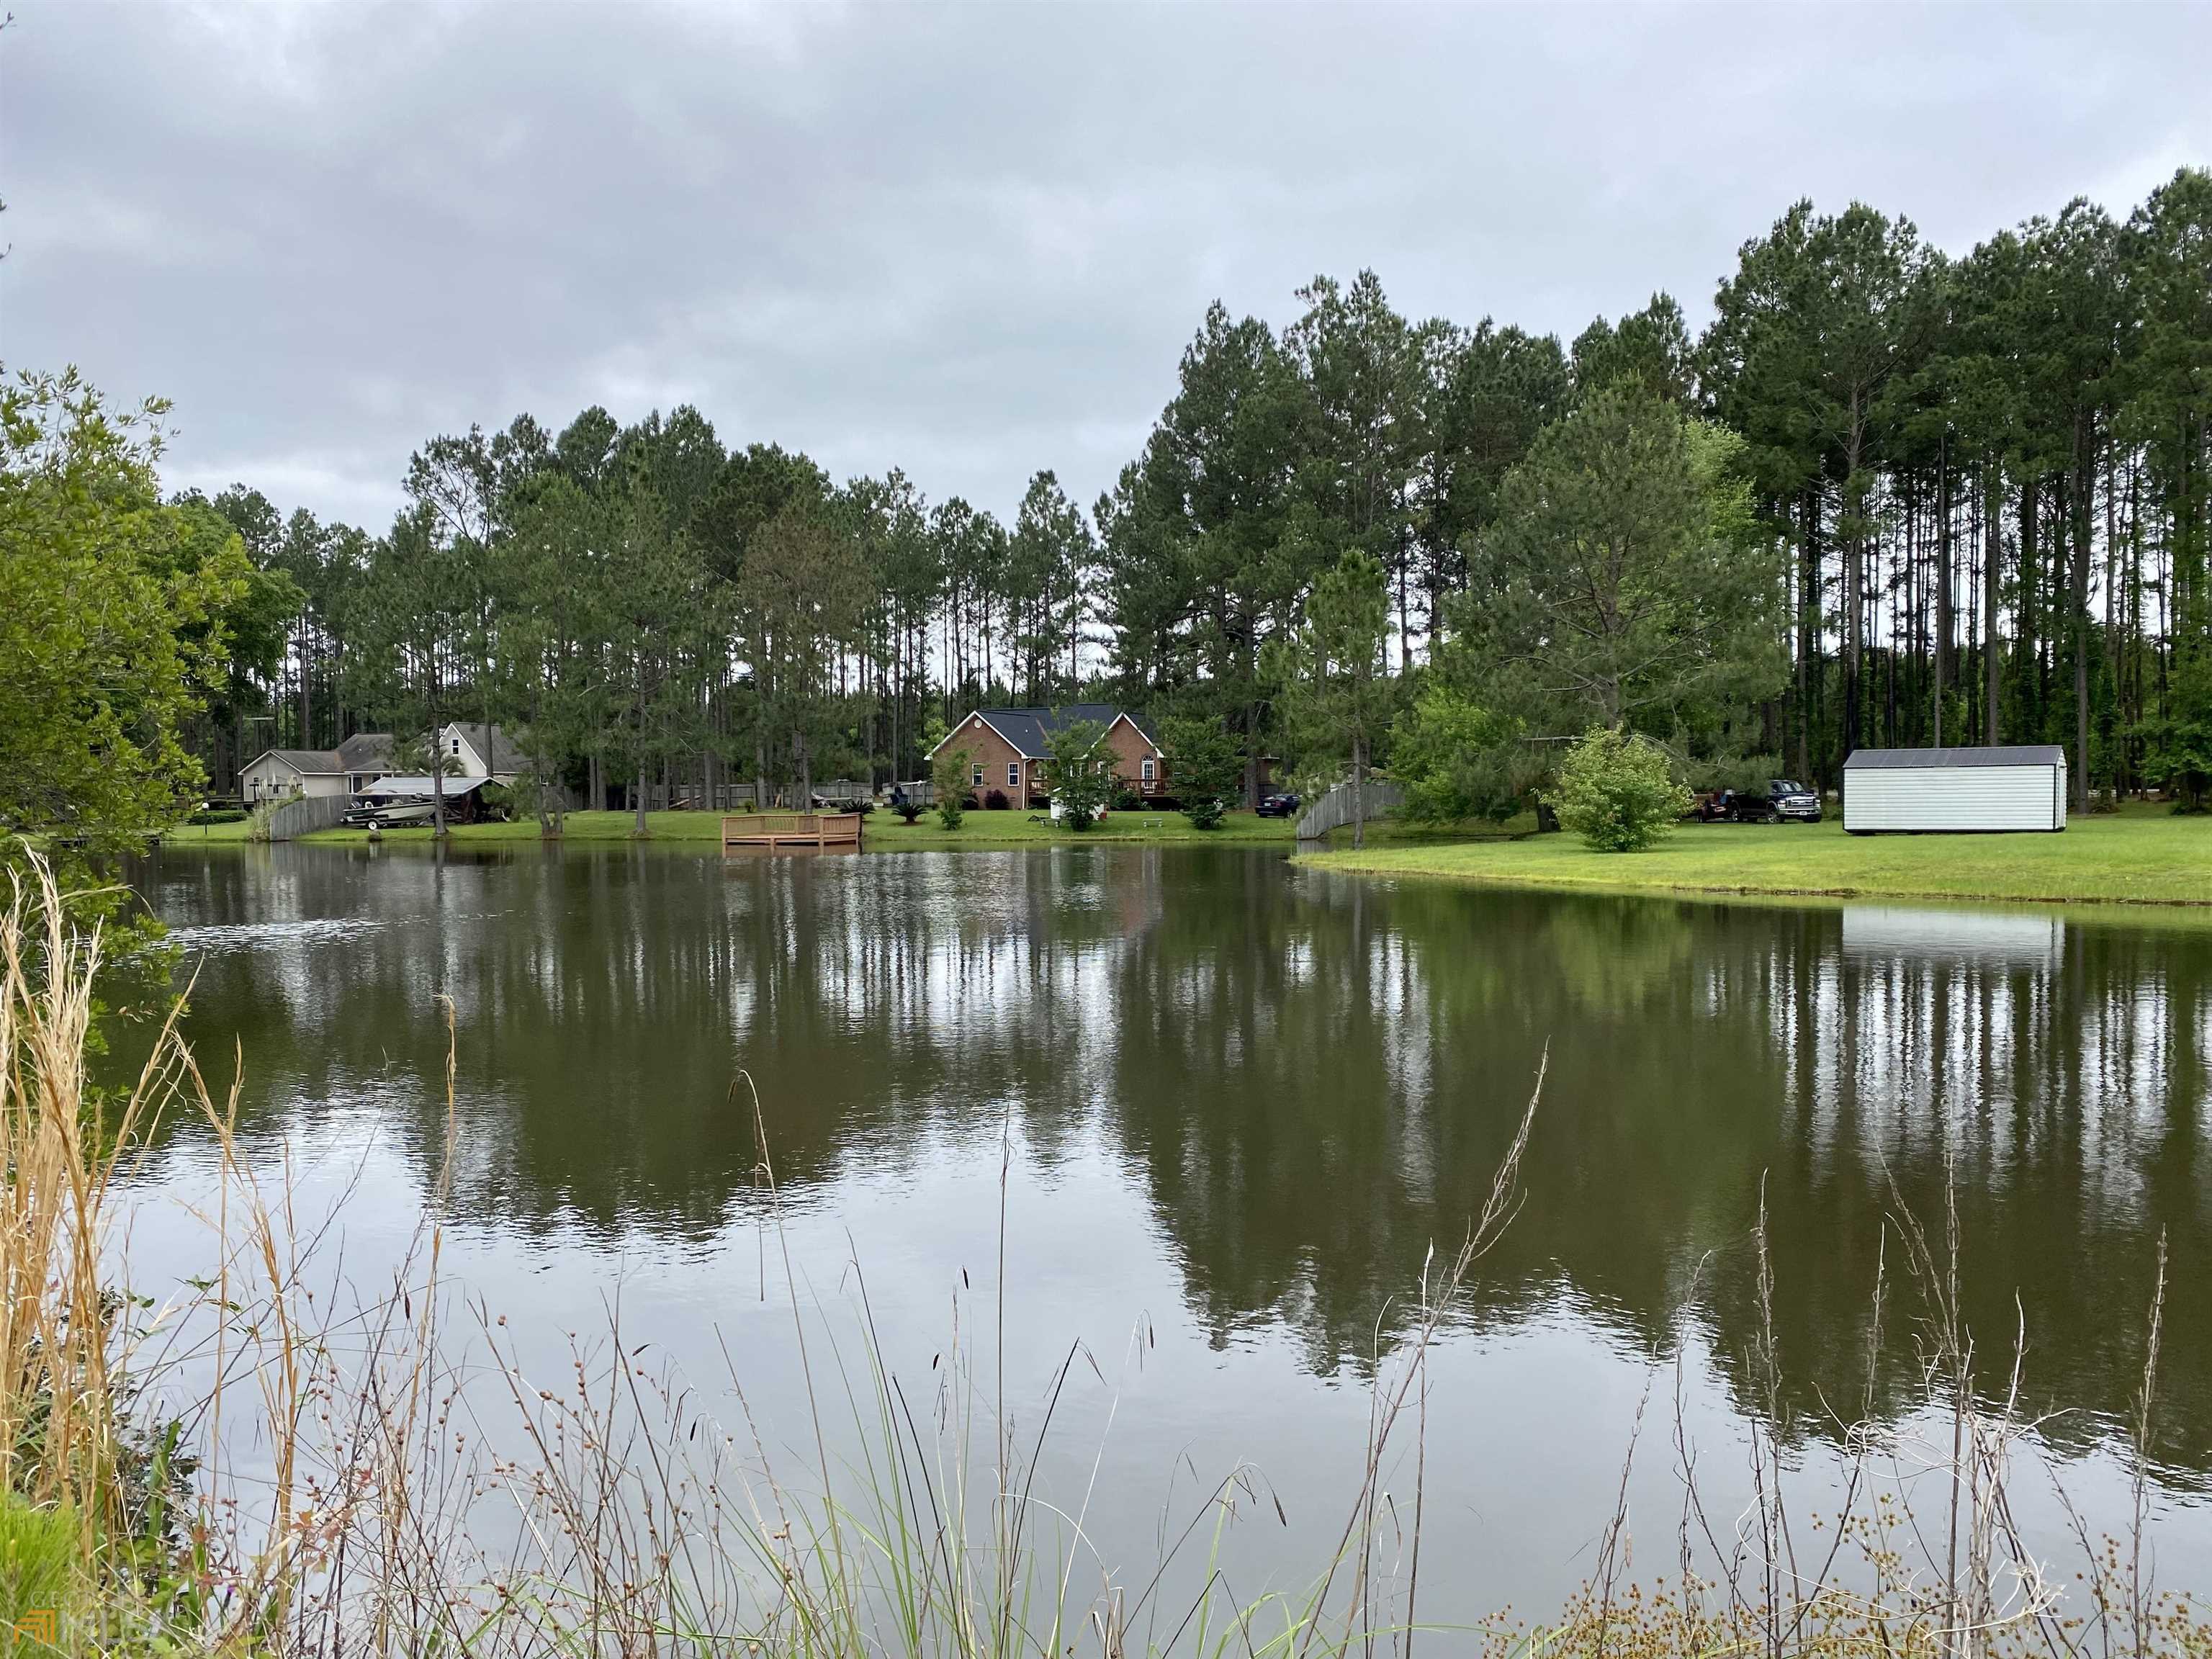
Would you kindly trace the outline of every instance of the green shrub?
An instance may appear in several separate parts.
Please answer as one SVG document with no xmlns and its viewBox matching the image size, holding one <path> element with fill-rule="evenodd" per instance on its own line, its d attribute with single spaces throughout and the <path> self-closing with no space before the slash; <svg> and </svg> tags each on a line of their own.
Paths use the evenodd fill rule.
<svg viewBox="0 0 2212 1659">
<path fill-rule="evenodd" d="M 1113 757 L 1102 749 L 1106 730 L 1096 721 L 1075 721 L 1066 724 L 1048 738 L 1048 757 L 1044 767 L 1044 777 L 1049 795 L 1059 805 L 1062 826 L 1079 832 L 1086 830 L 1115 799 L 1119 783 L 1112 770 Z"/>
<path fill-rule="evenodd" d="M 244 821 L 249 816 L 243 808 L 217 807 L 211 806 L 192 813 L 186 821 L 192 826 L 204 826 L 232 823 Z"/>
<path fill-rule="evenodd" d="M 1218 828 L 1230 800 L 1237 796 L 1241 786 L 1244 761 L 1241 740 L 1216 720 L 1172 718 L 1166 722 L 1166 750 L 1169 761 L 1169 780 L 1185 817 L 1196 830 Z"/>
<path fill-rule="evenodd" d="M 288 796 L 281 798 L 269 798 L 258 802 L 248 815 L 249 821 L 246 837 L 252 842 L 269 842 L 272 837 L 272 821 L 275 811 L 297 797 Z"/>
<path fill-rule="evenodd" d="M 1691 793 L 1674 778 L 1665 754 L 1646 739 L 1597 726 L 1576 744 L 1561 769 L 1557 793 L 1550 797 L 1562 823 L 1595 851 L 1629 852 L 1648 848 L 1668 834 L 1692 804 Z"/>
<path fill-rule="evenodd" d="M 1512 728 L 1474 702 L 1431 680 L 1422 684 L 1413 703 L 1400 714 L 1392 728 L 1390 775 L 1404 789 L 1404 799 L 1398 816 L 1410 823 L 1447 823 L 1480 817 L 1501 822 L 1521 809 L 1532 782 L 1528 746 L 1512 740 Z"/>
<path fill-rule="evenodd" d="M 949 832 L 961 827 L 971 767 L 970 751 L 961 749 L 939 754 L 932 763 L 932 778 L 938 816 L 941 826 Z"/>
</svg>

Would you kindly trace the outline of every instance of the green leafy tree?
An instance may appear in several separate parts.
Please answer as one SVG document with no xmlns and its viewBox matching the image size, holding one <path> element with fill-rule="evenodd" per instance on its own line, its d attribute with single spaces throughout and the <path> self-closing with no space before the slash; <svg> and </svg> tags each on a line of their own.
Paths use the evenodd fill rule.
<svg viewBox="0 0 2212 1659">
<path fill-rule="evenodd" d="M 182 741 L 188 724 L 228 681 L 228 616 L 252 592 L 252 572 L 238 538 L 198 511 L 161 503 L 155 474 L 161 404 L 118 412 L 74 375 L 24 375 L 0 388 L 0 832 L 11 846 L 60 836 L 100 850 L 121 850 L 180 820 L 204 785 L 204 772 Z"/>
<path fill-rule="evenodd" d="M 2140 734 L 2146 741 L 2145 773 L 2174 795 L 2176 811 L 2194 813 L 2206 811 L 2208 789 L 2212 789 L 2212 647 L 2201 646 L 2184 654 L 2170 684 L 2165 713 L 2145 723 Z"/>
<path fill-rule="evenodd" d="M 747 550 L 736 596 L 750 636 L 747 650 L 764 728 L 785 742 L 802 805 L 811 799 L 817 757 L 838 749 L 848 729 L 845 702 L 838 696 L 837 672 L 846 652 L 855 643 L 864 621 L 861 601 L 867 586 L 867 570 L 853 538 L 823 504 L 803 495 L 795 495 L 752 538 Z"/>
<path fill-rule="evenodd" d="M 1480 705 L 1431 677 L 1422 684 L 1412 704 L 1401 713 L 1392 729 L 1390 772 L 1405 793 L 1401 815 L 1413 823 L 1453 823 L 1470 817 L 1507 818 L 1516 811 L 1528 783 L 1500 769 L 1500 758 L 1524 752 L 1505 743 L 1502 723 Z"/>
<path fill-rule="evenodd" d="M 356 704 L 373 711 L 404 738 L 440 731 L 456 714 L 467 683 L 456 678 L 457 665 L 465 662 L 468 624 L 474 610 L 471 581 L 462 568 L 465 554 L 445 535 L 434 513 L 419 505 L 401 511 L 388 534 L 374 547 L 356 621 L 356 645 L 348 654 L 350 695 Z M 442 838 L 447 829 L 442 769 L 433 769 L 433 834 Z"/>
<path fill-rule="evenodd" d="M 1563 826 L 1578 835 L 1594 851 L 1629 852 L 1647 848 L 1668 835 L 1691 805 L 1692 793 L 1673 776 L 1667 757 L 1656 744 L 1619 729 L 1594 726 L 1572 749 L 1562 767 L 1553 803 Z"/>
<path fill-rule="evenodd" d="M 1012 613 L 1013 640 L 1026 702 L 1048 702 L 1063 690 L 1071 696 L 1080 690 L 1080 646 L 1089 608 L 1096 552 L 1094 538 L 1080 511 L 1069 502 L 1052 471 L 1040 471 L 1032 477 L 1024 496 L 1006 550 L 1006 598 Z"/>
<path fill-rule="evenodd" d="M 1747 728 L 1728 717 L 1780 690 L 1788 672 L 1778 632 L 1784 598 L 1783 550 L 1753 518 L 1738 464 L 1741 441 L 1631 385 L 1598 391 L 1543 435 L 1504 483 L 1498 520 L 1474 552 L 1470 587 L 1453 605 L 1453 631 L 1436 665 L 1445 685 L 1497 718 L 1496 743 L 1547 745 L 1490 757 L 1490 776 L 1523 789 L 1540 779 L 1556 742 L 1595 724 L 1663 736 L 1717 762 Z"/>
<path fill-rule="evenodd" d="M 514 805 L 538 817 L 542 837 L 558 838 L 564 831 L 562 773 L 570 757 L 598 754 L 614 715 L 610 558 L 614 545 L 616 504 L 587 492 L 563 471 L 553 471 L 534 483 L 512 508 L 512 526 L 495 547 L 499 623 L 495 656 L 496 706 L 526 764 L 514 790 Z"/>
<path fill-rule="evenodd" d="M 1395 611 L 1401 662 L 1412 657 L 1418 589 L 1413 580 L 1412 486 L 1423 447 L 1421 337 L 1389 303 L 1378 276 L 1365 269 L 1348 286 L 1321 276 L 1298 292 L 1307 311 L 1286 332 L 1284 343 L 1303 379 L 1306 398 L 1297 471 L 1298 526 L 1322 564 L 1332 563 L 1346 550 L 1364 551 L 1383 568 Z"/>
<path fill-rule="evenodd" d="M 1643 312 L 1624 315 L 1616 325 L 1599 317 L 1574 340 L 1571 351 L 1572 392 L 1577 403 L 1605 390 L 1630 385 L 1654 396 L 1686 405 L 1695 392 L 1693 353 L 1680 307 L 1670 295 L 1659 292 Z"/>
<path fill-rule="evenodd" d="M 1387 732 L 1396 699 L 1385 665 L 1385 638 L 1390 618 L 1390 599 L 1383 567 L 1365 552 L 1347 549 L 1313 584 L 1302 627 L 1269 647 L 1268 666 L 1286 726 L 1304 769 L 1347 767 L 1353 792 L 1354 846 L 1364 846 L 1367 777 L 1377 745 Z"/>
<path fill-rule="evenodd" d="M 1107 806 L 1116 787 L 1111 752 L 1102 748 L 1106 729 L 1096 721 L 1076 720 L 1062 724 L 1048 736 L 1045 775 L 1048 791 L 1060 809 L 1060 821 L 1075 832 L 1085 831 Z"/>
<path fill-rule="evenodd" d="M 78 924 L 103 926 L 109 938 L 100 994 L 102 1004 L 149 1010 L 167 999 L 171 955 L 155 947 L 161 928 L 123 889 L 95 871 L 95 861 L 137 848 L 192 811 L 206 777 L 185 737 L 228 680 L 232 622 L 252 598 L 252 572 L 239 538 L 203 508 L 161 503 L 155 474 L 163 404 L 118 410 L 72 373 L 22 375 L 0 384 L 0 866 L 14 866 L 35 854 L 46 858 Z"/>
<path fill-rule="evenodd" d="M 935 806 L 940 826 L 948 831 L 959 830 L 963 822 L 965 797 L 969 787 L 973 756 L 965 747 L 939 751 L 933 760 L 931 773 Z"/>
<path fill-rule="evenodd" d="M 1243 764 L 1240 744 L 1218 720 L 1173 716 L 1166 721 L 1164 734 L 1170 776 L 1182 811 L 1194 828 L 1206 831 L 1219 826 L 1230 801 L 1238 793 Z"/>
<path fill-rule="evenodd" d="M 1487 318 L 1470 331 L 1439 320 L 1425 325 L 1421 334 L 1424 367 L 1421 454 L 1413 499 L 1413 526 L 1431 624 L 1443 617 L 1444 598 L 1465 585 L 1468 547 L 1494 520 L 1502 479 L 1524 456 L 1540 432 L 1563 411 L 1568 402 L 1569 372 L 1558 341 L 1550 336 L 1531 336 L 1517 327 L 1496 325 Z"/>
<path fill-rule="evenodd" d="M 1183 714 L 1221 718 L 1237 735 L 1244 753 L 1246 802 L 1256 800 L 1260 762 L 1268 745 L 1270 688 L 1259 665 L 1262 649 L 1286 621 L 1320 560 L 1316 539 L 1293 532 L 1293 483 L 1304 452 L 1311 406 L 1296 361 L 1261 319 L 1234 319 L 1216 302 L 1182 358 L 1176 393 L 1158 420 L 1141 454 L 1098 506 L 1106 595 L 1114 622 L 1115 663 L 1126 695 L 1152 702 L 1176 698 Z"/>
</svg>

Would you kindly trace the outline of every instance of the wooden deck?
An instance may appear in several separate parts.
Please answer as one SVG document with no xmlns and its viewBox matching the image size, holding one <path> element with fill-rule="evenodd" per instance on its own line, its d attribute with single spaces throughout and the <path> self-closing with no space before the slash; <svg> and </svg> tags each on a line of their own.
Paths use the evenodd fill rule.
<svg viewBox="0 0 2212 1659">
<path fill-rule="evenodd" d="M 849 847 L 858 848 L 862 843 L 862 814 L 810 811 L 806 812 L 767 812 L 726 816 L 722 820 L 721 840 L 724 847 L 811 848 Z"/>
</svg>

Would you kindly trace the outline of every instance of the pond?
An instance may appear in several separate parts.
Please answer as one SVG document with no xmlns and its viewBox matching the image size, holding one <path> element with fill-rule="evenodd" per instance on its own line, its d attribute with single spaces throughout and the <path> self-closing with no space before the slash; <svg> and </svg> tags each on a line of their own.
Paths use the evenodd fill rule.
<svg viewBox="0 0 2212 1659">
<path fill-rule="evenodd" d="M 1325 1561 L 1358 1481 L 1370 1396 L 1413 1324 L 1425 1259 L 1457 1245 L 1545 1068 L 1516 1218 L 1449 1322 L 1428 1395 L 1425 1523 L 1438 1619 L 1544 1607 L 1589 1572 L 1648 1398 L 1628 1491 L 1651 1566 L 1673 1559 L 1680 1434 L 1732 1503 L 1747 1423 L 1775 1410 L 1810 1479 L 1835 1455 L 1835 1414 L 1912 1415 L 1924 1332 L 1893 1217 L 1903 1206 L 1941 1234 L 1947 1180 L 1957 1195 L 1965 1314 L 1992 1388 L 2024 1334 L 2021 1404 L 2094 1528 L 2119 1529 L 2158 1240 L 2169 1253 L 2153 1482 L 2166 1582 L 2212 1583 L 2212 1161 L 2206 1150 L 2212 929 L 2162 917 L 1854 904 L 1787 908 L 1381 884 L 1300 868 L 1267 851 L 1109 848 L 894 856 L 716 856 L 646 848 L 486 853 L 287 847 L 163 852 L 141 878 L 197 973 L 187 1027 L 216 1084 L 243 1050 L 242 1138 L 331 1206 L 349 1270 L 373 1278 L 400 1247 L 443 1162 L 448 999 L 457 1073 L 448 1272 L 555 1367 L 567 1334 L 620 1321 L 713 1395 L 740 1383 L 771 1455 L 807 1443 L 774 1206 L 804 1302 L 850 1336 L 863 1285 L 885 1363 L 924 1383 L 961 1318 L 994 1320 L 1003 1250 L 1006 1401 L 1027 1434 L 1076 1346 L 1047 1464 L 1116 1571 L 1140 1572 L 1166 1521 L 1242 1461 L 1282 1505 L 1243 1521 L 1242 1559 L 1295 1582 Z M 141 1179 L 188 1193 L 206 1158 L 205 1135 L 180 1122 Z M 1761 1202 L 1769 1238 L 1779 1395 L 1755 1382 Z M 1877 1258 L 1891 1276 L 1878 1364 L 1866 1360 Z M 2048 1495 L 2021 1497 L 2031 1528 L 2058 1525 Z M 753 1091 L 777 1190 L 762 1179 Z M 149 1219 L 137 1256 L 171 1249 Z"/>
</svg>

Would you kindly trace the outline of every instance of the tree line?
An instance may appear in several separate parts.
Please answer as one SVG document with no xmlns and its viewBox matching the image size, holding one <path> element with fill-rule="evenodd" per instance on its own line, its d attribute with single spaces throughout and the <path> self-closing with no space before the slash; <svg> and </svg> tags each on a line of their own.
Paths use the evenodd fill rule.
<svg viewBox="0 0 2212 1659">
<path fill-rule="evenodd" d="M 1388 767 L 1429 816 L 1510 813 L 1554 776 L 1565 744 L 1597 725 L 1652 739 L 1690 783 L 1710 787 L 1785 770 L 1829 785 L 1855 746 L 1939 743 L 2063 742 L 2080 797 L 2164 784 L 2199 794 L 2212 764 L 2212 173 L 2185 168 L 2123 218 L 2079 200 L 1949 258 L 1899 216 L 1798 204 L 1742 246 L 1699 335 L 1669 295 L 1566 340 L 1509 324 L 1408 319 L 1371 271 L 1310 283 L 1288 327 L 1210 307 L 1142 451 L 1087 512 L 1040 470 L 1008 522 L 956 496 L 932 503 L 902 472 L 843 480 L 772 442 L 731 446 L 690 406 L 625 427 L 596 406 L 556 428 L 529 416 L 430 439 L 409 460 L 402 509 L 379 534 L 277 507 L 250 486 L 162 503 L 178 524 L 234 532 L 240 559 L 211 623 L 226 655 L 179 733 L 220 790 L 263 747 L 329 748 L 353 730 L 423 731 L 452 718 L 501 723 L 539 781 L 605 805 L 615 789 L 752 780 L 803 793 L 823 777 L 917 778 L 935 738 L 969 706 L 1116 699 L 1168 722 L 1199 771 L 1229 770 L 1248 798 L 1276 770 L 1319 779 Z"/>
</svg>

